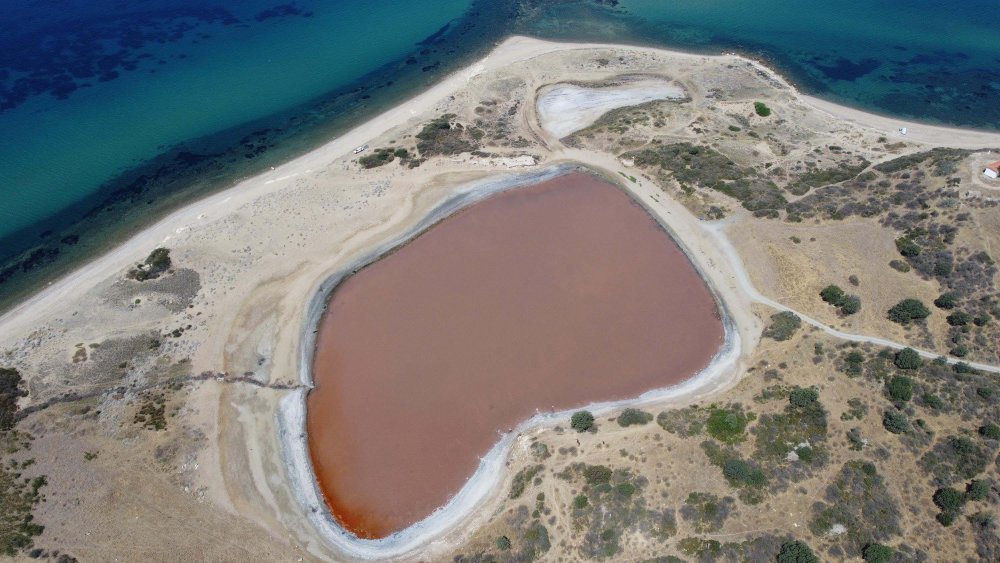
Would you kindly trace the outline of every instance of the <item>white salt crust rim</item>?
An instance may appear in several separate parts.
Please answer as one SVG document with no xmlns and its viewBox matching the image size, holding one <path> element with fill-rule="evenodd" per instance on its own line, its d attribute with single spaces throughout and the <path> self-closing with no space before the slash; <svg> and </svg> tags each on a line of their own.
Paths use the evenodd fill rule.
<svg viewBox="0 0 1000 563">
<path fill-rule="evenodd" d="M 662 220 L 625 188 L 670 235 L 674 241 L 685 253 L 713 294 L 720 311 L 724 328 L 724 341 L 720 349 L 705 368 L 680 384 L 648 391 L 633 399 L 595 403 L 557 412 L 539 412 L 506 434 L 481 458 L 478 468 L 454 497 L 422 520 L 384 538 L 362 539 L 347 531 L 336 521 L 324 501 L 313 471 L 306 432 L 306 400 L 308 389 L 298 389 L 280 401 L 277 417 L 281 454 L 297 501 L 321 536 L 331 548 L 349 557 L 360 559 L 385 559 L 408 555 L 455 530 L 502 485 L 505 475 L 505 462 L 516 437 L 533 429 L 568 419 L 574 411 L 584 408 L 600 416 L 626 406 L 642 406 L 684 396 L 692 397 L 708 393 L 727 383 L 722 376 L 736 367 L 742 343 L 721 299 L 682 243 Z M 460 186 L 455 194 L 437 207 L 422 221 L 401 235 L 382 244 L 320 283 L 307 305 L 299 358 L 299 380 L 307 388 L 313 385 L 311 367 L 315 343 L 314 331 L 320 320 L 332 291 L 343 279 L 409 241 L 449 215 L 497 193 L 549 180 L 576 171 L 591 172 L 578 164 L 562 164 L 527 173 L 504 174 Z"/>
</svg>

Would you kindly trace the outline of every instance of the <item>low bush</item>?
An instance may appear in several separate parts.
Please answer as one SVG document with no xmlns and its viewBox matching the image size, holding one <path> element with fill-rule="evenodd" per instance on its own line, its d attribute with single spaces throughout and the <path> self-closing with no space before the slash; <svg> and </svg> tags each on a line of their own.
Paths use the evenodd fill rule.
<svg viewBox="0 0 1000 563">
<path fill-rule="evenodd" d="M 901 301 L 892 307 L 888 312 L 888 319 L 902 325 L 906 325 L 913 321 L 925 319 L 932 313 L 920 300 L 909 298 Z"/>
<path fill-rule="evenodd" d="M 942 294 L 933 302 L 936 307 L 943 309 L 952 309 L 958 304 L 958 297 L 955 293 L 947 292 Z"/>
<path fill-rule="evenodd" d="M 806 543 L 799 541 L 792 541 L 783 544 L 777 558 L 778 563 L 819 563 L 820 560 Z"/>
<path fill-rule="evenodd" d="M 747 423 L 747 417 L 741 410 L 735 409 L 729 409 L 715 408 L 711 410 L 707 425 L 707 429 L 709 434 L 721 442 L 728 444 L 734 444 L 744 440 Z"/>
<path fill-rule="evenodd" d="M 911 348 L 904 348 L 896 353 L 894 359 L 894 364 L 897 368 L 905 370 L 913 370 L 918 369 L 924 364 L 919 354 Z"/>
<path fill-rule="evenodd" d="M 789 402 L 792 407 L 804 408 L 812 406 L 819 399 L 819 394 L 817 390 L 813 388 L 805 388 L 797 387 L 789 393 Z"/>
<path fill-rule="evenodd" d="M 859 297 L 854 295 L 847 295 L 844 299 L 840 307 L 842 314 L 847 315 L 851 315 L 860 311 L 861 307 L 861 301 Z"/>
<path fill-rule="evenodd" d="M 894 551 L 891 547 L 877 543 L 873 543 L 864 547 L 862 554 L 863 560 L 867 563 L 888 563 L 891 561 Z"/>
<path fill-rule="evenodd" d="M 984 425 L 979 428 L 979 432 L 983 437 L 994 440 L 1000 440 L 1000 425 L 991 422 Z"/>
<path fill-rule="evenodd" d="M 970 482 L 967 486 L 965 494 L 968 500 L 975 501 L 985 500 L 988 496 L 991 488 L 989 481 L 982 479 L 978 479 Z"/>
<path fill-rule="evenodd" d="M 757 101 L 758 102 L 754 102 L 754 107 L 755 113 L 759 116 L 763 117 L 767 117 L 771 115 L 771 110 L 765 103 Z"/>
<path fill-rule="evenodd" d="M 789 311 L 784 311 L 771 316 L 771 324 L 763 331 L 763 336 L 779 341 L 784 341 L 790 339 L 801 326 L 801 319 L 796 314 Z"/>
<path fill-rule="evenodd" d="M 653 415 L 634 408 L 626 408 L 617 418 L 617 423 L 624 428 L 632 425 L 645 425 L 653 420 Z"/>
<path fill-rule="evenodd" d="M 921 247 L 908 237 L 901 237 L 895 241 L 897 249 L 902 256 L 907 257 L 913 257 L 918 256 L 921 252 Z"/>
<path fill-rule="evenodd" d="M 588 485 L 597 485 L 609 483 L 613 472 L 609 467 L 601 465 L 587 465 L 584 471 L 584 476 Z"/>
<path fill-rule="evenodd" d="M 744 485 L 752 487 L 761 487 L 767 484 L 767 480 L 766 476 L 760 468 L 753 466 L 746 461 L 738 458 L 731 458 L 724 463 L 723 468 L 723 473 L 725 477 L 732 485 L 737 486 Z"/>
<path fill-rule="evenodd" d="M 571 427 L 579 432 L 583 432 L 591 430 L 594 426 L 594 418 L 593 414 L 585 410 L 574 412 L 571 418 Z"/>
<path fill-rule="evenodd" d="M 883 425 L 885 429 L 894 434 L 901 434 L 911 430 L 911 425 L 906 415 L 895 410 L 885 410 L 883 418 Z"/>
<path fill-rule="evenodd" d="M 8 431 L 15 425 L 18 408 L 18 399 L 28 394 L 22 387 L 22 379 L 18 370 L 7 368 L 0 368 L 0 431 Z"/>
<path fill-rule="evenodd" d="M 948 512 L 960 512 L 966 501 L 965 495 L 954 488 L 947 487 L 938 489 L 933 496 L 933 501 L 935 505 L 943 511 Z"/>
<path fill-rule="evenodd" d="M 952 326 L 964 326 L 970 323 L 973 319 L 972 315 L 962 311 L 957 311 L 948 315 L 946 318 L 947 323 Z"/>
<path fill-rule="evenodd" d="M 888 392 L 891 399 L 898 402 L 906 402 L 911 400 L 913 394 L 912 379 L 904 376 L 895 376 L 888 382 Z"/>
</svg>

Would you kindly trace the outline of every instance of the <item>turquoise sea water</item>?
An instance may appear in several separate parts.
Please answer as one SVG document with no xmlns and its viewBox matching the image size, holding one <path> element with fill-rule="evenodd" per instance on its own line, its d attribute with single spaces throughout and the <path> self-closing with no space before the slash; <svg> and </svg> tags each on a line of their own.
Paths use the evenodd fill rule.
<svg viewBox="0 0 1000 563">
<path fill-rule="evenodd" d="M 328 1 L 61 0 L 57 2 L 13 0 L 0 15 L 0 183 L 0 304 L 7 303 L 175 206 L 314 147 L 349 126 L 434 82 L 513 32 L 563 40 L 595 40 L 658 45 L 707 52 L 738 50 L 766 59 L 806 90 L 839 102 L 887 114 L 973 127 L 1000 129 L 1000 0 L 821 1 L 761 0 L 450 0 L 358 2 Z"/>
</svg>

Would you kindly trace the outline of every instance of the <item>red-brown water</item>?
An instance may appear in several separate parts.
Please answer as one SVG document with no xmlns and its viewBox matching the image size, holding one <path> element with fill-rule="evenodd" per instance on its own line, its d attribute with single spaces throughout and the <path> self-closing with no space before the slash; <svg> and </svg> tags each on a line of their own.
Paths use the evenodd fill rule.
<svg viewBox="0 0 1000 563">
<path fill-rule="evenodd" d="M 493 196 L 444 220 L 403 247 L 345 280 L 334 292 L 318 333 L 313 368 L 316 387 L 307 398 L 307 429 L 313 466 L 329 507 L 342 526 L 362 538 L 379 538 L 419 521 L 444 504 L 463 486 L 502 433 L 541 411 L 562 410 L 595 402 L 635 397 L 645 391 L 681 382 L 706 366 L 723 341 L 724 330 L 712 295 L 684 254 L 652 218 L 622 190 L 588 175 L 578 173 Z"/>
</svg>

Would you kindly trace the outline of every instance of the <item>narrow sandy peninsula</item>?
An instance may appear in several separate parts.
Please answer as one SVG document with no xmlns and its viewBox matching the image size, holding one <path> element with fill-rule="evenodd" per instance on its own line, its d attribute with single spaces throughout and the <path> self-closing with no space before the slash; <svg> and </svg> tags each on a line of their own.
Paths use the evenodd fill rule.
<svg viewBox="0 0 1000 563">
<path fill-rule="evenodd" d="M 941 536 L 934 516 L 903 509 L 930 501 L 936 486 L 928 479 L 910 483 L 889 467 L 919 468 L 927 450 L 950 447 L 946 437 L 966 435 L 961 416 L 984 420 L 996 414 L 989 372 L 996 372 L 996 270 L 989 249 L 1000 248 L 1000 183 L 982 176 L 982 168 L 999 157 L 1000 135 L 901 122 L 805 97 L 767 67 L 738 55 L 708 56 L 615 45 L 554 43 L 514 36 L 472 66 L 296 160 L 183 208 L 0 317 L 0 367 L 18 372 L 23 384 L 17 412 L 20 459 L 46 478 L 45 501 L 28 509 L 45 529 L 34 543 L 84 559 L 464 560 L 698 557 L 712 550 L 750 559 L 806 534 L 809 543 L 855 557 L 869 543 L 891 543 L 904 552 L 972 557 L 990 545 Z M 340 279 L 475 200 L 581 169 L 616 184 L 668 231 L 712 291 L 726 326 L 725 341 L 707 368 L 679 385 L 649 389 L 635 397 L 540 413 L 501 434 L 459 493 L 425 519 L 383 539 L 361 540 L 337 525 L 319 493 L 309 459 L 304 410 L 312 379 L 314 335 L 331 289 Z M 851 507 L 824 492 L 832 480 L 854 479 L 868 459 L 879 472 L 877 491 L 888 521 L 875 536 L 866 514 L 844 507 L 833 523 L 815 503 Z M 882 388 L 898 368 L 919 392 L 899 403 L 900 422 Z M 981 407 L 954 406 L 923 414 L 935 399 L 980 396 Z M 570 428 L 572 412 L 586 408 L 597 420 L 584 432 Z M 907 298 L 930 306 L 950 292 L 949 308 L 895 307 Z M 997 477 L 985 464 L 973 476 Z M 723 508 L 707 517 L 704 503 Z"/>
</svg>

